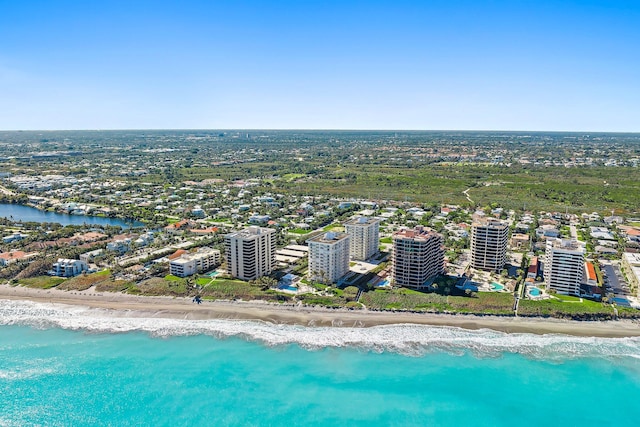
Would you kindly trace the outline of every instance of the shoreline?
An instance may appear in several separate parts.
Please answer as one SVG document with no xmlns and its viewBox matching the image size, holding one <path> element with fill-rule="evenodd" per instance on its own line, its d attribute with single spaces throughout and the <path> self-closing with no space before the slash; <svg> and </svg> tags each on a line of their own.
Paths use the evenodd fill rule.
<svg viewBox="0 0 640 427">
<path fill-rule="evenodd" d="M 58 304 L 87 308 L 103 317 L 142 318 L 163 318 L 197 320 L 215 319 L 238 320 L 253 320 L 276 324 L 286 324 L 313 327 L 367 327 L 397 324 L 414 324 L 441 327 L 456 327 L 471 330 L 488 329 L 508 333 L 525 333 L 538 335 L 551 334 L 560 334 L 583 337 L 602 337 L 609 338 L 640 337 L 640 322 L 627 320 L 609 321 L 580 321 L 546 318 L 524 318 L 459 314 L 414 313 L 337 309 L 288 305 L 282 306 L 264 302 L 206 301 L 199 305 L 192 302 L 190 298 L 160 296 L 156 297 L 127 295 L 119 293 L 98 293 L 91 290 L 83 291 L 64 291 L 56 289 L 37 289 L 0 284 L 0 300 L 30 301 L 47 304 Z"/>
</svg>

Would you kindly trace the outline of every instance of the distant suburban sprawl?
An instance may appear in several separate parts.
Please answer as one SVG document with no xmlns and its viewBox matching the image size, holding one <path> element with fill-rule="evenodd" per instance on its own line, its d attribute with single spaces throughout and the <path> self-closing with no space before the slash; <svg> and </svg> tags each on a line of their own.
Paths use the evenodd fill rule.
<svg viewBox="0 0 640 427">
<path fill-rule="evenodd" d="M 229 130 L 157 131 L 128 131 L 0 132 L 0 278 L 11 285 L 82 292 L 117 292 L 136 295 L 188 297 L 199 303 L 215 300 L 261 300 L 269 303 L 342 309 L 553 317 L 592 320 L 640 317 L 640 134 L 596 134 L 524 132 L 292 131 Z"/>
</svg>

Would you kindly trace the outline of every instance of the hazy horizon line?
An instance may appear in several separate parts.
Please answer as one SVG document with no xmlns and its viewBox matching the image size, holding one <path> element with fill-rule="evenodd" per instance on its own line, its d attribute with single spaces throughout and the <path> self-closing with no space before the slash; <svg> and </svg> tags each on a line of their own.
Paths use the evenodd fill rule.
<svg viewBox="0 0 640 427">
<path fill-rule="evenodd" d="M 315 132 L 319 131 L 330 132 L 499 132 L 522 133 L 586 133 L 609 134 L 640 134 L 640 130 L 636 131 L 611 131 L 589 130 L 551 130 L 485 129 L 419 129 L 381 128 L 377 129 L 349 128 L 85 128 L 67 129 L 61 128 L 59 129 L 0 129 L 0 132 L 41 132 L 90 131 L 105 132 L 114 131 L 245 131 L 249 132 L 264 131 L 294 131 Z"/>
</svg>

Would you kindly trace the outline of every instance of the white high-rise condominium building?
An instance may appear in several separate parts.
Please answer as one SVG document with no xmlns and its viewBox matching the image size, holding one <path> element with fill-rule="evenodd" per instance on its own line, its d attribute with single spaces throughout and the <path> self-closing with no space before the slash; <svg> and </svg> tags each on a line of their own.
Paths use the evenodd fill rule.
<svg viewBox="0 0 640 427">
<path fill-rule="evenodd" d="M 329 232 L 307 240 L 309 247 L 309 262 L 308 266 L 309 278 L 324 283 L 334 283 L 349 271 L 349 253 L 350 239 L 347 233 L 343 233 Z"/>
<path fill-rule="evenodd" d="M 506 261 L 506 257 L 508 237 L 508 228 L 507 224 L 499 220 L 491 218 L 482 218 L 472 223 L 471 242 L 471 266 L 476 269 L 496 271 L 500 271 L 503 267 Z"/>
<path fill-rule="evenodd" d="M 443 236 L 428 228 L 418 226 L 413 229 L 406 229 L 395 232 L 392 237 L 393 245 L 392 278 L 395 285 L 416 288 L 423 286 L 426 281 L 444 273 L 444 259 Z"/>
<path fill-rule="evenodd" d="M 584 250 L 575 240 L 555 239 L 548 239 L 545 253 L 544 278 L 547 289 L 553 289 L 560 293 L 575 295 L 580 295 L 580 286 L 583 280 L 584 274 Z"/>
<path fill-rule="evenodd" d="M 253 280 L 271 273 L 275 265 L 275 254 L 276 248 L 275 233 L 274 229 L 253 226 L 240 231 L 229 234 L 225 236 L 225 250 L 227 262 L 227 271 L 231 276 L 244 280 Z"/>
<path fill-rule="evenodd" d="M 379 226 L 380 220 L 376 218 L 359 217 L 351 220 L 345 223 L 345 228 L 346 232 L 349 236 L 350 242 L 350 259 L 363 261 L 369 259 L 378 252 L 379 244 Z"/>
</svg>

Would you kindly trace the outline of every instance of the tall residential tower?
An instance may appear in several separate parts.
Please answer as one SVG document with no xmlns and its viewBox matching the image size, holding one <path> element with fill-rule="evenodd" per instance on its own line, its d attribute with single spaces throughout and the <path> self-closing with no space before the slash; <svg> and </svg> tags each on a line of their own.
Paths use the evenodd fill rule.
<svg viewBox="0 0 640 427">
<path fill-rule="evenodd" d="M 443 236 L 430 229 L 418 226 L 413 229 L 407 229 L 398 231 L 393 234 L 393 254 L 392 277 L 394 285 L 415 288 L 423 286 L 426 281 L 444 273 L 444 259 Z"/>
<path fill-rule="evenodd" d="M 555 239 L 548 239 L 546 249 L 545 256 L 544 275 L 545 283 L 548 289 L 553 289 L 560 293 L 575 295 L 580 296 L 580 286 L 583 280 L 584 274 L 584 250 L 575 240 Z"/>
<path fill-rule="evenodd" d="M 482 218 L 472 223 L 471 244 L 471 266 L 476 269 L 496 271 L 500 271 L 503 267 L 506 261 L 506 256 L 508 236 L 508 228 L 507 224 L 499 220 L 491 218 Z"/>
<path fill-rule="evenodd" d="M 233 277 L 239 278 L 243 280 L 253 280 L 266 275 L 270 274 L 275 266 L 275 254 L 276 248 L 275 233 L 274 229 L 253 226 L 240 231 L 225 235 L 225 250 L 227 262 L 227 272 Z"/>
<path fill-rule="evenodd" d="M 328 232 L 307 240 L 309 248 L 309 256 L 308 271 L 310 279 L 326 283 L 334 283 L 349 271 L 349 236 L 345 233 Z"/>
<path fill-rule="evenodd" d="M 350 240 L 350 259 L 362 261 L 369 259 L 378 252 L 379 244 L 379 226 L 380 220 L 376 218 L 359 217 L 348 221 L 344 224 L 346 232 L 349 236 Z"/>
</svg>

